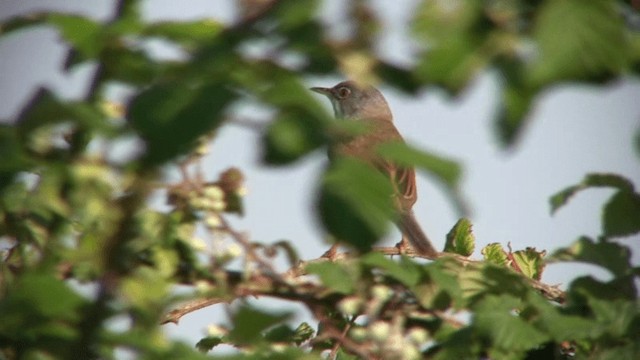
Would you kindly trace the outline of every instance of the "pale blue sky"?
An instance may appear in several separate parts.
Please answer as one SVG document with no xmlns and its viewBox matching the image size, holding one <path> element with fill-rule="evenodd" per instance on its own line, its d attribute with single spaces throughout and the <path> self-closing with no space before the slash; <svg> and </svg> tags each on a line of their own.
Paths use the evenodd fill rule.
<svg viewBox="0 0 640 360">
<path fill-rule="evenodd" d="M 514 250 L 530 246 L 550 250 L 567 245 L 581 235 L 596 236 L 600 231 L 600 210 L 612 192 L 608 190 L 589 190 L 580 194 L 554 216 L 550 217 L 548 201 L 550 195 L 581 180 L 587 172 L 613 172 L 628 176 L 640 187 L 640 160 L 632 148 L 632 136 L 640 127 L 640 80 L 636 78 L 612 83 L 604 87 L 569 85 L 552 89 L 539 98 L 528 127 L 516 149 L 505 153 L 497 144 L 492 121 L 496 109 L 499 78 L 490 73 L 479 77 L 459 99 L 450 100 L 440 92 L 429 90 L 416 97 L 407 97 L 389 88 L 382 88 L 395 115 L 397 127 L 409 142 L 421 148 L 460 160 L 465 167 L 462 189 L 473 211 L 471 217 L 477 239 L 476 257 L 484 245 L 492 242 L 511 243 Z M 253 239 L 264 242 L 287 239 L 297 246 L 303 258 L 317 258 L 328 246 L 322 243 L 323 233 L 315 222 L 311 208 L 317 175 L 326 161 L 323 153 L 319 152 L 290 167 L 270 169 L 259 164 L 258 134 L 245 128 L 226 126 L 220 133 L 205 167 L 212 178 L 229 166 L 240 167 L 247 176 L 246 217 L 232 220 L 237 229 L 248 231 Z M 41 28 L 0 38 L 0 119 L 10 118 L 25 102 L 36 85 L 47 85 L 71 97 L 81 95 L 86 85 L 85 79 L 92 67 L 84 65 L 70 74 L 60 73 L 64 52 L 54 31 Z M 424 229 L 439 247 L 443 247 L 445 235 L 458 218 L 437 184 L 422 174 L 418 181 L 419 197 L 415 212 Z M 193 0 L 189 1 L 156 0 L 145 2 L 144 13 L 148 20 L 201 18 L 208 17 L 228 21 L 233 20 L 232 1 Z M 411 44 L 403 40 L 411 7 L 416 1 L 404 0 L 392 2 L 375 1 L 389 30 L 385 32 L 378 50 L 384 58 L 404 63 L 410 59 Z M 59 9 L 87 13 L 104 20 L 112 10 L 109 1 L 3 0 L 0 4 L 0 18 L 32 10 Z M 178 327 L 169 324 L 168 332 L 194 342 L 201 336 L 204 327 L 223 312 L 209 309 L 184 318 Z M 572 264 L 549 266 L 542 280 L 549 283 L 566 283 L 577 276 L 594 271 L 591 267 Z M 343 2 L 334 0 L 325 3 L 323 19 L 336 35 L 345 30 L 339 16 Z M 307 79 L 309 86 L 331 86 L 342 78 Z M 637 264 L 640 236 L 620 240 L 633 247 Z M 397 235 L 386 241 L 394 244 Z M 319 97 L 322 102 L 329 108 L 328 101 Z"/>
</svg>

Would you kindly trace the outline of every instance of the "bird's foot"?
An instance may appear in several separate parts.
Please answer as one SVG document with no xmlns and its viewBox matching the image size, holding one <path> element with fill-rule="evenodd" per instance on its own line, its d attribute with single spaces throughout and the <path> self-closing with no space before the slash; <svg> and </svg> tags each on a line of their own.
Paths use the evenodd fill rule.
<svg viewBox="0 0 640 360">
<path fill-rule="evenodd" d="M 405 254 L 409 252 L 412 249 L 411 246 L 408 241 L 404 236 L 401 241 L 396 244 L 395 246 L 398 250 L 399 254 Z"/>
<path fill-rule="evenodd" d="M 330 249 L 325 252 L 321 257 L 324 258 L 326 258 L 332 261 L 335 259 L 337 252 L 338 248 L 338 244 L 333 244 Z"/>
</svg>

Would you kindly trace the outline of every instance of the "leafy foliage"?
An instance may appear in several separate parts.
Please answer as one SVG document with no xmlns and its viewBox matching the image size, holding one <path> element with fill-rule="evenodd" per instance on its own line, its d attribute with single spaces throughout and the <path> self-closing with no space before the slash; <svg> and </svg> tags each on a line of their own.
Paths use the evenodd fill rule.
<svg viewBox="0 0 640 360">
<path fill-rule="evenodd" d="M 236 120 L 236 104 L 247 103 L 267 109 L 269 124 L 261 131 L 262 161 L 267 166 L 287 166 L 359 129 L 335 122 L 306 90 L 304 76 L 339 73 L 375 79 L 411 94 L 431 85 L 459 95 L 481 72 L 492 70 L 502 76 L 501 99 L 495 121 L 497 135 L 507 147 L 516 142 L 539 93 L 566 82 L 599 83 L 640 72 L 640 34 L 621 14 L 640 16 L 630 2 L 613 0 L 421 1 L 414 13 L 412 37 L 420 48 L 413 64 L 403 67 L 387 63 L 376 54 L 376 36 L 384 28 L 371 4 L 355 1 L 347 4 L 350 31 L 338 42 L 318 19 L 319 0 L 239 1 L 237 18 L 231 25 L 208 19 L 179 22 L 148 22 L 140 13 L 140 0 L 118 0 L 113 18 L 103 22 L 75 14 L 47 12 L 9 18 L 0 25 L 0 38 L 41 25 L 55 29 L 69 49 L 65 70 L 84 64 L 97 64 L 89 89 L 82 99 L 69 100 L 49 88 L 38 89 L 16 118 L 0 126 L 0 359 L 117 358 L 121 350 L 143 359 L 208 359 L 223 343 L 236 347 L 232 359 L 366 358 L 439 359 L 632 358 L 640 352 L 640 310 L 637 291 L 639 268 L 631 263 L 631 248 L 610 239 L 640 233 L 640 197 L 632 181 L 615 174 L 588 174 L 583 181 L 554 195 L 550 200 L 553 213 L 586 188 L 607 187 L 615 191 L 603 208 L 602 236 L 596 240 L 585 237 L 549 256 L 532 248 L 513 251 L 493 242 L 482 249 L 483 261 L 469 259 L 476 245 L 471 222 L 464 218 L 452 227 L 443 256 L 428 263 L 414 260 L 411 250 L 373 248 L 394 220 L 392 183 L 377 171 L 352 159 L 335 159 L 320 176 L 316 213 L 332 238 L 358 250 L 358 254 L 329 256 L 298 264 L 294 245 L 283 241 L 259 245 L 227 223 L 227 214 L 243 214 L 244 175 L 234 167 L 211 179 L 197 167 L 219 129 Z M 459 191 L 462 169 L 456 161 L 402 144 L 390 144 L 378 150 L 389 160 L 423 170 L 440 183 L 461 213 L 466 209 Z M 221 319 L 197 345 L 166 339 L 161 326 L 203 306 L 235 301 L 226 324 Z M 587 262 L 611 272 L 607 281 L 585 276 L 572 281 L 565 292 L 539 282 L 547 262 Z M 265 310 L 243 299 L 266 296 L 304 304 L 315 322 L 296 324 L 291 312 Z M 139 45 L 158 38 L 179 50 L 177 59 L 160 59 Z M 138 150 L 117 159 L 113 154 L 119 142 L 130 140 L 140 145 Z M 283 252 L 294 266 L 284 273 L 275 268 L 270 259 Z M 165 168 L 180 168 L 184 177 L 169 184 L 161 175 Z M 214 248 L 201 238 L 202 231 L 209 238 L 226 239 L 230 245 Z M 129 91 L 125 99 L 113 99 L 109 90 L 115 84 Z M 163 212 L 150 205 L 157 198 L 167 199 Z M 261 43 L 268 51 L 256 54 L 246 49 Z"/>
</svg>

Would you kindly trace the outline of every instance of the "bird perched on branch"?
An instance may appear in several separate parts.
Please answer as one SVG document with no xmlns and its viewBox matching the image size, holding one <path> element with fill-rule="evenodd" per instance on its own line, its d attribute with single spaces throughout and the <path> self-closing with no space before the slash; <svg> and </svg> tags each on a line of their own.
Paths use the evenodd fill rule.
<svg viewBox="0 0 640 360">
<path fill-rule="evenodd" d="M 344 81 L 331 88 L 314 87 L 310 90 L 327 96 L 331 102 L 336 117 L 356 121 L 367 121 L 369 131 L 350 138 L 337 144 L 333 151 L 344 156 L 350 156 L 361 160 L 375 167 L 389 177 L 396 191 L 395 200 L 400 215 L 397 224 L 403 235 L 403 245 L 407 239 L 412 248 L 418 253 L 429 258 L 434 258 L 439 254 L 417 222 L 412 209 L 417 199 L 415 171 L 412 167 L 403 167 L 384 159 L 377 154 L 377 147 L 382 144 L 391 142 L 404 141 L 402 137 L 393 123 L 393 117 L 387 102 L 382 94 L 372 86 L 351 81 Z"/>
</svg>

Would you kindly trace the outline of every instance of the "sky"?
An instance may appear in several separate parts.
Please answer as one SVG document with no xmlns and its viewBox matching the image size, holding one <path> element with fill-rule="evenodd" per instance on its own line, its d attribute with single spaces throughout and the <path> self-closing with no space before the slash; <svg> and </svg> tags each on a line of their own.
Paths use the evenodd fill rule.
<svg viewBox="0 0 640 360">
<path fill-rule="evenodd" d="M 559 86 L 544 93 L 537 100 L 528 125 L 516 148 L 506 151 L 499 146 L 493 128 L 500 79 L 495 74 L 487 73 L 478 77 L 460 97 L 452 99 L 441 92 L 429 89 L 412 98 L 389 88 L 381 88 L 393 111 L 396 125 L 407 141 L 413 145 L 460 161 L 464 167 L 462 190 L 472 210 L 470 216 L 477 241 L 474 257 L 480 257 L 479 251 L 484 245 L 495 242 L 505 245 L 510 242 L 514 250 L 530 246 L 549 251 L 568 245 L 582 235 L 594 237 L 600 233 L 601 208 L 613 191 L 605 189 L 589 190 L 579 194 L 552 217 L 548 200 L 551 195 L 578 182 L 589 172 L 613 172 L 628 177 L 640 188 L 640 159 L 633 149 L 633 136 L 640 128 L 640 78 L 629 78 L 599 87 L 580 85 Z M 326 164 L 326 155 L 319 151 L 289 167 L 266 167 L 260 164 L 259 135 L 255 130 L 230 125 L 223 127 L 213 145 L 204 167 L 211 180 L 229 166 L 239 167 L 247 177 L 246 217 L 230 219 L 237 229 L 248 232 L 253 240 L 270 243 L 283 239 L 291 241 L 298 249 L 303 259 L 317 258 L 329 247 L 311 209 L 317 182 L 317 176 Z M 65 51 L 54 31 L 44 27 L 0 37 L 0 119 L 9 119 L 25 104 L 36 86 L 48 86 L 69 97 L 80 97 L 85 90 L 92 67 L 83 65 L 69 73 L 61 72 Z M 425 174 L 418 173 L 419 200 L 413 209 L 424 230 L 439 248 L 443 248 L 445 235 L 459 218 L 440 186 Z M 411 43 L 406 41 L 406 23 L 410 17 L 413 0 L 387 2 L 373 1 L 387 27 L 377 50 L 387 60 L 402 64 L 410 60 Z M 187 1 L 156 0 L 144 2 L 143 14 L 147 20 L 190 19 L 209 17 L 226 22 L 233 21 L 232 0 L 191 0 Z M 112 10 L 112 2 L 101 0 L 2 0 L 0 4 L 0 20 L 17 13 L 51 9 L 80 12 L 102 20 L 107 19 Z M 202 330 L 218 316 L 224 316 L 224 308 L 206 310 L 184 317 L 179 326 L 167 325 L 169 334 L 194 342 L 204 334 Z M 564 264 L 548 266 L 542 280 L 551 284 L 566 284 L 575 277 L 588 274 L 606 278 L 606 274 L 588 265 Z M 343 2 L 334 0 L 323 4 L 323 20 L 332 33 L 338 34 L 345 29 L 341 17 Z M 634 263 L 640 263 L 640 235 L 619 240 L 634 249 Z M 344 79 L 338 77 L 305 79 L 309 86 L 331 86 Z M 400 238 L 396 232 L 384 244 L 392 245 Z M 290 308 L 288 303 L 271 303 L 273 307 Z M 328 100 L 317 97 L 330 110 Z"/>
</svg>

